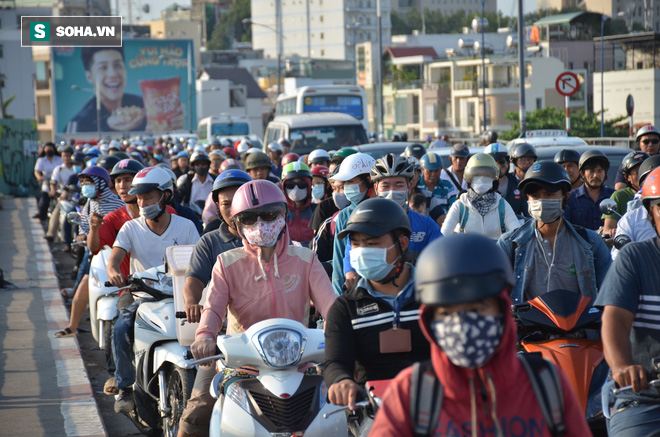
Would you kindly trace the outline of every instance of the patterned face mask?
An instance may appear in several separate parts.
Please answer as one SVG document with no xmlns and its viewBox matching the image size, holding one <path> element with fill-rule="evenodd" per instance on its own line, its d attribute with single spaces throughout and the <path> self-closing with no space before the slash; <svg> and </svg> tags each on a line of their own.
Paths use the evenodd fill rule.
<svg viewBox="0 0 660 437">
<path fill-rule="evenodd" d="M 252 225 L 243 225 L 241 231 L 248 243 L 253 246 L 266 247 L 270 247 L 275 245 L 279 236 L 285 225 L 285 218 L 281 215 L 273 221 L 264 221 L 260 216 L 257 220 L 257 222 Z"/>
<path fill-rule="evenodd" d="M 295 187 L 291 189 L 286 189 L 286 193 L 288 198 L 295 202 L 302 201 L 307 197 L 307 191 L 308 190 L 297 187 Z"/>
<path fill-rule="evenodd" d="M 504 328 L 503 316 L 483 316 L 473 311 L 460 311 L 431 322 L 430 328 L 435 337 L 437 343 L 454 365 L 466 368 L 478 368 L 487 362 L 500 344 Z"/>
</svg>

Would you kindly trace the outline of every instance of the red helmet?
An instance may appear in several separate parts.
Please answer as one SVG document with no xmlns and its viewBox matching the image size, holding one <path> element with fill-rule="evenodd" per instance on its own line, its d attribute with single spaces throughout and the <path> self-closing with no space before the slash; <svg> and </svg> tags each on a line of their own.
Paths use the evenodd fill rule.
<svg viewBox="0 0 660 437">
<path fill-rule="evenodd" d="M 243 166 L 242 162 L 232 158 L 231 158 L 222 162 L 220 166 L 220 172 L 224 172 L 225 170 L 234 169 L 243 170 Z"/>
<path fill-rule="evenodd" d="M 647 205 L 647 201 L 651 200 L 660 199 L 660 167 L 655 169 L 648 175 L 644 181 L 642 191 L 642 198 L 645 205 Z"/>
<path fill-rule="evenodd" d="M 253 180 L 241 185 L 236 192 L 233 198 L 231 206 L 231 216 L 233 217 L 245 211 L 259 209 L 269 205 L 276 206 L 280 205 L 285 206 L 287 201 L 282 191 L 277 185 L 267 180 Z"/>
<path fill-rule="evenodd" d="M 329 174 L 329 170 L 328 167 L 322 166 L 319 165 L 312 168 L 311 171 L 312 176 L 322 177 L 323 178 L 327 179 Z"/>
<path fill-rule="evenodd" d="M 281 163 L 282 167 L 291 162 L 293 162 L 298 161 L 300 157 L 298 154 L 294 153 L 288 153 L 282 157 Z"/>
<path fill-rule="evenodd" d="M 237 150 L 232 147 L 224 147 L 222 150 L 225 154 L 231 158 L 236 159 L 237 159 L 238 155 Z"/>
</svg>

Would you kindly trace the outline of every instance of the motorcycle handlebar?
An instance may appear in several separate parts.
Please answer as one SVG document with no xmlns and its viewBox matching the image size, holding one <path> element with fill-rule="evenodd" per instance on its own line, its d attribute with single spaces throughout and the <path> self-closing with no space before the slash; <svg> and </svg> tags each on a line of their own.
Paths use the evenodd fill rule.
<svg viewBox="0 0 660 437">
<path fill-rule="evenodd" d="M 124 288 L 128 288 L 132 291 L 139 291 L 144 292 L 148 294 L 158 300 L 161 300 L 172 297 L 172 295 L 163 292 L 157 289 L 150 287 L 144 283 L 141 279 L 135 278 L 129 275 L 126 281 L 128 285 Z M 103 286 L 110 287 L 115 287 L 110 281 L 106 281 Z"/>
</svg>

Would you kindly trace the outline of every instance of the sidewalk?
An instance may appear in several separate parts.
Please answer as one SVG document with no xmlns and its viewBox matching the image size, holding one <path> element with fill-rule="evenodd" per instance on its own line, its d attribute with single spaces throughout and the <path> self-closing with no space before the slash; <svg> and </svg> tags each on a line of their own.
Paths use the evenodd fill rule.
<svg viewBox="0 0 660 437">
<path fill-rule="evenodd" d="M 0 290 L 0 425 L 0 435 L 33 436 L 106 436 L 75 336 L 56 340 L 52 334 L 67 326 L 68 316 L 59 293 L 59 287 L 52 256 L 39 221 L 30 217 L 37 211 L 34 198 L 8 198 L 3 199 L 3 207 L 0 211 L 0 267 L 3 271 L 5 281 L 9 281 L 14 285 Z"/>
</svg>

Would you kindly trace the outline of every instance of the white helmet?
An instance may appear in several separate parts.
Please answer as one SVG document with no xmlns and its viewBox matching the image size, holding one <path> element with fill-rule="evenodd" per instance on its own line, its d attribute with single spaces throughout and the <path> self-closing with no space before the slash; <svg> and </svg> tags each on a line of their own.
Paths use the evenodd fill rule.
<svg viewBox="0 0 660 437">
<path fill-rule="evenodd" d="M 157 189 L 163 191 L 168 191 L 172 192 L 172 180 L 167 172 L 163 168 L 157 167 L 148 167 L 139 171 L 134 177 L 129 194 L 133 195 L 145 193 Z"/>
<path fill-rule="evenodd" d="M 322 149 L 315 149 L 309 154 L 307 162 L 310 163 L 314 163 L 322 161 L 331 161 L 331 159 L 330 155 L 326 150 Z"/>
<path fill-rule="evenodd" d="M 370 175 L 372 169 L 375 163 L 375 159 L 369 155 L 365 153 L 358 152 L 350 155 L 343 160 L 337 173 L 332 179 L 338 181 L 346 181 L 363 174 Z"/>
<path fill-rule="evenodd" d="M 250 147 L 245 153 L 246 157 L 247 156 L 255 152 L 262 152 L 262 149 L 255 147 Z"/>
<path fill-rule="evenodd" d="M 200 144 L 201 145 L 196 145 L 194 148 L 194 152 L 198 153 L 202 152 L 200 153 L 206 154 L 206 150 L 204 146 Z"/>
<path fill-rule="evenodd" d="M 250 144 L 244 141 L 241 141 L 238 145 L 236 149 L 238 153 L 242 155 L 243 154 L 248 151 L 249 147 L 250 149 Z"/>
</svg>

